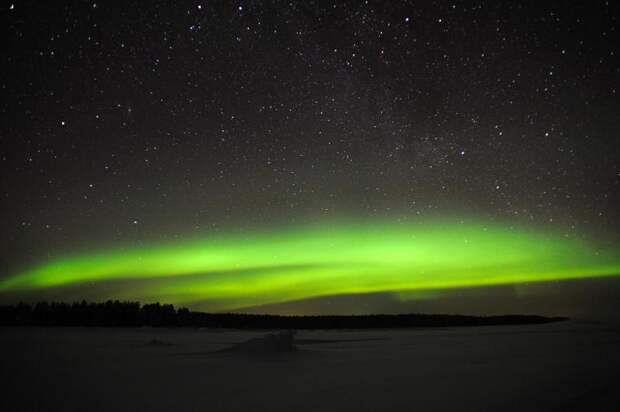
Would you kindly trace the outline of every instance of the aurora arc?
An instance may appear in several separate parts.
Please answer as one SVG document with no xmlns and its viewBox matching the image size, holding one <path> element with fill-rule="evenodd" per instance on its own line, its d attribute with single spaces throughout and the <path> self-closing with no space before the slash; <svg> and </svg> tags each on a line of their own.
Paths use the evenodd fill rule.
<svg viewBox="0 0 620 412">
<path fill-rule="evenodd" d="M 442 221 L 417 222 L 373 222 L 338 224 L 319 224 L 268 232 L 239 233 L 168 244 L 84 254 L 53 260 L 0 280 L 0 293 L 27 292 L 72 286 L 95 288 L 114 282 L 129 282 L 112 296 L 103 288 L 98 297 L 186 304 L 208 302 L 211 310 L 219 311 L 333 295 L 392 292 L 400 296 L 419 290 L 435 290 L 616 275 L 620 273 L 620 257 L 615 251 L 603 249 L 583 239 L 565 237 L 530 228 L 517 228 L 482 222 Z"/>
</svg>

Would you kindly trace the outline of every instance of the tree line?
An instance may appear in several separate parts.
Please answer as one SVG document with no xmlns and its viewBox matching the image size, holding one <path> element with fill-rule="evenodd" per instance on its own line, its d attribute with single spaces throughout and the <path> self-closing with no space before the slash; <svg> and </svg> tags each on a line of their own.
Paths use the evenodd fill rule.
<svg viewBox="0 0 620 412">
<path fill-rule="evenodd" d="M 395 315 L 377 314 L 370 315 L 296 316 L 264 315 L 236 313 L 208 313 L 191 311 L 186 308 L 176 308 L 171 304 L 152 303 L 143 305 L 138 302 L 123 302 L 116 300 L 109 300 L 105 302 L 89 302 L 85 301 L 70 303 L 44 301 L 35 304 L 21 303 L 14 305 L 0 305 L 0 326 L 100 326 L 133 327 L 149 326 L 154 327 L 191 327 L 253 329 L 357 329 L 470 326 L 547 323 L 567 319 L 556 317 L 546 317 L 534 315 L 475 316 L 431 314 L 399 314 Z"/>
</svg>

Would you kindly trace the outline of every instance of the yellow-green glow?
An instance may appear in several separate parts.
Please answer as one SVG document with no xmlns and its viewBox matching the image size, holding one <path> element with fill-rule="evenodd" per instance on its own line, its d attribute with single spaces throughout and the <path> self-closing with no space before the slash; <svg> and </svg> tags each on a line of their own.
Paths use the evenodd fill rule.
<svg viewBox="0 0 620 412">
<path fill-rule="evenodd" d="M 455 221 L 428 221 L 423 223 L 394 223 L 378 222 L 351 224 L 326 224 L 276 231 L 214 237 L 175 244 L 87 254 L 52 261 L 0 281 L 0 292 L 29 292 L 74 285 L 88 287 L 91 292 L 100 288 L 99 297 L 169 302 L 179 304 L 207 302 L 213 310 L 229 310 L 258 305 L 284 302 L 320 296 L 377 292 L 393 292 L 404 299 L 418 291 L 616 275 L 620 272 L 620 258 L 617 253 L 601 249 L 585 241 L 523 228 L 519 229 L 481 223 L 463 223 Z M 126 287 L 117 290 L 113 296 L 106 296 L 106 284 L 129 280 Z"/>
</svg>

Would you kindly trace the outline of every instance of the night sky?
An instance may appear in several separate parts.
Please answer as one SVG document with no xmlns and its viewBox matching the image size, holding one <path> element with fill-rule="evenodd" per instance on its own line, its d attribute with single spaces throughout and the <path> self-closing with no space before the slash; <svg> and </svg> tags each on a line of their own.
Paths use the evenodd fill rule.
<svg viewBox="0 0 620 412">
<path fill-rule="evenodd" d="M 461 1 L 457 2 L 319 1 L 89 1 L 55 2 L 18 1 L 2 3 L 1 153 L 0 280 L 27 277 L 25 290 L 0 290 L 0 300 L 51 298 L 61 300 L 114 298 L 168 301 L 197 308 L 295 313 L 353 313 L 418 311 L 478 313 L 515 312 L 566 314 L 606 313 L 619 308 L 606 304 L 620 296 L 620 282 L 613 277 L 620 267 L 620 151 L 618 6 L 612 1 Z M 433 283 L 416 293 L 419 272 L 452 283 L 442 265 L 458 256 L 460 239 L 479 239 L 474 251 L 463 258 L 459 284 Z M 410 249 L 429 248 L 422 265 L 389 254 L 408 243 L 399 240 L 403 229 L 422 239 Z M 210 280 L 225 276 L 244 294 L 219 298 Z M 391 280 L 367 273 L 370 263 L 388 272 L 396 260 L 400 263 Z M 333 268 L 344 264 L 330 254 L 348 256 L 346 285 Z M 511 265 L 487 261 L 495 243 Z M 191 250 L 186 267 L 170 249 Z M 490 272 L 517 277 L 477 283 Z M 207 249 L 214 257 L 208 264 L 192 266 Z M 296 293 L 273 289 L 284 282 L 297 284 Z M 226 266 L 208 266 L 222 256 L 235 256 Z M 365 247 L 377 261 L 359 260 Z M 302 283 L 321 274 L 320 286 Z M 93 268 L 114 267 L 102 274 Z M 161 285 L 169 274 L 174 284 Z M 512 261 L 515 249 L 523 260 Z"/>
</svg>

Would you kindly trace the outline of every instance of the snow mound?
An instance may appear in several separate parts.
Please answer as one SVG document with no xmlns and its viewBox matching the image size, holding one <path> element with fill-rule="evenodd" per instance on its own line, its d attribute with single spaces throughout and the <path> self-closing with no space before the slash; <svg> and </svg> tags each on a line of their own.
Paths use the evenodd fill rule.
<svg viewBox="0 0 620 412">
<path fill-rule="evenodd" d="M 294 352 L 298 349 L 295 344 L 295 331 L 283 331 L 276 333 L 269 333 L 263 336 L 264 337 L 254 338 L 237 344 L 223 351 L 228 352 L 246 354 L 263 354 L 286 353 Z"/>
</svg>

